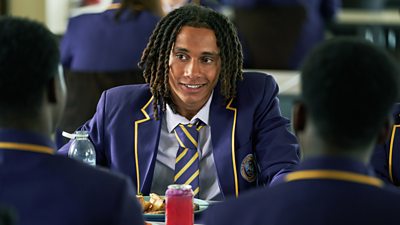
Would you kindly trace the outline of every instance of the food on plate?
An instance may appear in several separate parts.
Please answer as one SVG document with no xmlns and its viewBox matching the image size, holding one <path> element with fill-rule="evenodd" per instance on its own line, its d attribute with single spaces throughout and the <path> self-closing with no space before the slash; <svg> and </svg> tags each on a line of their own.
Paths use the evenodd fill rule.
<svg viewBox="0 0 400 225">
<path fill-rule="evenodd" d="M 148 214 L 164 214 L 165 212 L 165 201 L 164 197 L 154 193 L 150 193 L 149 200 L 147 201 L 145 200 L 143 195 L 136 195 L 137 198 L 142 207 L 143 211 L 143 213 Z"/>
<path fill-rule="evenodd" d="M 142 207 L 143 211 L 143 213 L 148 214 L 164 214 L 165 212 L 165 197 L 163 196 L 161 196 L 155 193 L 150 193 L 148 201 L 146 201 L 143 195 L 136 195 L 136 197 L 138 201 Z M 194 210 L 194 211 L 199 210 L 199 205 L 195 203 L 193 204 Z"/>
</svg>

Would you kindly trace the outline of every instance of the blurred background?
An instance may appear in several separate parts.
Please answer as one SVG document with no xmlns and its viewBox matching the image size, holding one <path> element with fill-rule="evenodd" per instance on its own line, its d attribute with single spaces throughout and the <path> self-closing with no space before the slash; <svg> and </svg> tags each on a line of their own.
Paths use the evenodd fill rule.
<svg viewBox="0 0 400 225">
<path fill-rule="evenodd" d="M 252 70 L 261 70 L 272 74 L 278 82 L 280 89 L 281 108 L 284 115 L 290 118 L 291 104 L 299 94 L 299 69 L 304 56 L 320 41 L 336 36 L 358 36 L 386 49 L 400 60 L 400 0 L 218 0 L 210 0 L 208 1 L 192 1 L 209 6 L 228 16 L 236 24 L 243 47 L 245 59 L 245 69 Z M 98 13 L 105 11 L 112 4 L 113 0 L 0 0 L 0 15 L 12 15 L 33 18 L 46 24 L 61 40 L 67 29 L 69 18 L 78 16 L 83 14 Z M 165 11 L 166 4 L 177 4 L 178 0 L 159 0 Z"/>
</svg>

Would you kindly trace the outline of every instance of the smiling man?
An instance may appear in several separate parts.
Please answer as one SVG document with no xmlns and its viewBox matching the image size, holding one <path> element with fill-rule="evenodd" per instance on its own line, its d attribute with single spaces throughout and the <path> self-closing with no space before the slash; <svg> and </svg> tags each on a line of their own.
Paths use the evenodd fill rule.
<svg viewBox="0 0 400 225">
<path fill-rule="evenodd" d="M 278 182 L 282 176 L 296 165 L 299 159 L 298 145 L 294 136 L 288 131 L 289 121 L 281 116 L 277 97 L 278 87 L 272 77 L 266 74 L 254 73 L 242 73 L 242 50 L 234 27 L 227 18 L 212 10 L 195 5 L 187 5 L 173 11 L 161 20 L 155 29 L 143 54 L 140 64 L 147 84 L 117 87 L 104 92 L 98 104 L 96 115 L 80 129 L 89 131 L 97 153 L 97 164 L 119 171 L 131 177 L 139 193 L 148 194 L 152 192 L 163 194 L 169 184 L 183 183 L 192 185 L 196 198 L 221 200 L 229 196 L 238 196 L 242 191 L 262 185 Z M 68 144 L 59 151 L 66 154 L 68 148 Z"/>
</svg>

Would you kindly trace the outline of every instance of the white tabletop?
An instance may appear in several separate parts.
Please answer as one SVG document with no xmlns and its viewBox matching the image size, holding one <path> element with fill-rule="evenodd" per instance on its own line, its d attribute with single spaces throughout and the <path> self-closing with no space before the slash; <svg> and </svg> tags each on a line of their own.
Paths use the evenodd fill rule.
<svg viewBox="0 0 400 225">
<path fill-rule="evenodd" d="M 377 25 L 396 26 L 400 26 L 400 11 L 397 9 L 370 10 L 350 9 L 343 9 L 339 11 L 336 19 L 336 23 L 346 25 L 346 24 L 351 25 Z"/>
<path fill-rule="evenodd" d="M 299 71 L 289 70 L 276 70 L 254 69 L 247 69 L 243 71 L 256 71 L 265 73 L 273 76 L 277 83 L 279 87 L 279 94 L 282 95 L 299 95 L 300 91 L 300 78 Z"/>
</svg>

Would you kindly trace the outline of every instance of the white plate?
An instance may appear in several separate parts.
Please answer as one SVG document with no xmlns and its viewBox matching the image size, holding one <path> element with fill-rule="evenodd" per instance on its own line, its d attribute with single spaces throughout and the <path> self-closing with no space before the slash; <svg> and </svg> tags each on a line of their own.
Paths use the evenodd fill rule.
<svg viewBox="0 0 400 225">
<path fill-rule="evenodd" d="M 145 220 L 148 221 L 165 221 L 165 214 L 145 214 L 147 213 L 143 214 Z M 200 213 L 208 208 L 209 204 L 208 202 L 200 199 L 194 198 L 194 203 L 199 205 L 199 210 L 195 210 L 194 213 L 195 214 L 196 214 Z M 147 201 L 149 201 L 150 197 L 148 196 L 144 196 L 144 200 Z"/>
</svg>

